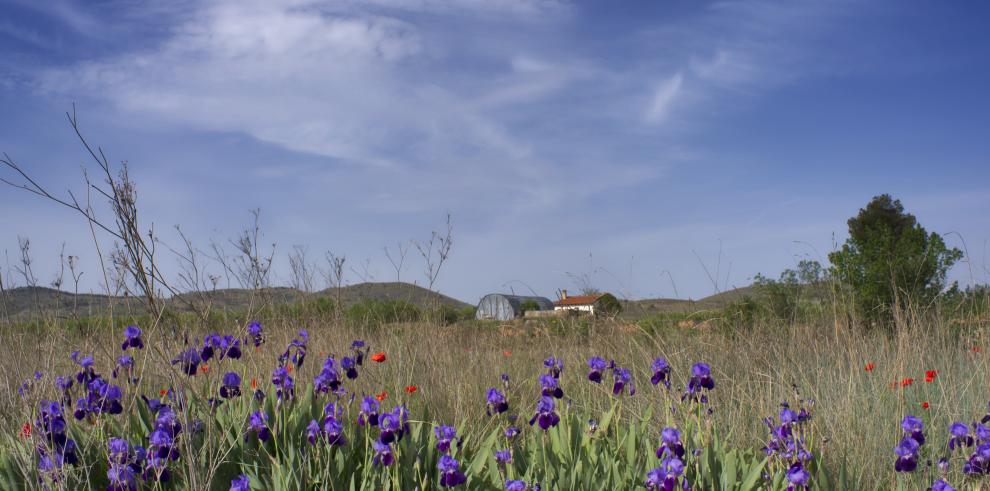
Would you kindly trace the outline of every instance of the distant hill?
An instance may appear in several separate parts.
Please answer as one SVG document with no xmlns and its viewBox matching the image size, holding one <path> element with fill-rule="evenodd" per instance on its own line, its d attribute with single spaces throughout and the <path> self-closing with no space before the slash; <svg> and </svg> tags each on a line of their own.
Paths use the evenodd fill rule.
<svg viewBox="0 0 990 491">
<path fill-rule="evenodd" d="M 427 289 L 416 285 L 400 282 L 366 283 L 345 286 L 340 289 L 339 296 L 342 304 L 349 305 L 362 300 L 403 300 L 419 306 L 443 305 L 456 308 L 468 307 L 472 305 L 456 299 Z M 329 288 L 316 293 L 315 295 L 333 298 L 337 298 L 338 292 L 333 288 Z"/>
<path fill-rule="evenodd" d="M 241 289 L 221 289 L 212 291 L 183 293 L 165 300 L 173 307 L 180 310 L 190 310 L 190 305 L 201 305 L 210 303 L 214 309 L 239 310 L 247 309 L 251 302 L 282 304 L 324 298 L 339 299 L 345 307 L 363 300 L 404 300 L 421 307 L 440 305 L 461 308 L 470 305 L 451 297 L 408 283 L 389 282 L 385 283 L 364 283 L 342 287 L 339 292 L 332 288 L 313 293 L 309 293 L 290 288 L 272 288 L 256 291 Z M 141 298 L 113 297 L 97 294 L 75 294 L 44 287 L 20 287 L 0 292 L 0 318 L 27 319 L 40 313 L 67 312 L 76 309 L 82 316 L 99 315 L 105 312 L 112 300 L 117 310 L 131 309 L 136 312 L 143 312 L 144 304 Z"/>
<path fill-rule="evenodd" d="M 721 308 L 730 303 L 746 296 L 756 297 L 761 294 L 751 285 L 722 292 L 697 300 L 672 299 L 662 298 L 623 301 L 623 315 L 629 317 L 638 317 L 665 312 L 678 312 L 687 313 Z"/>
</svg>

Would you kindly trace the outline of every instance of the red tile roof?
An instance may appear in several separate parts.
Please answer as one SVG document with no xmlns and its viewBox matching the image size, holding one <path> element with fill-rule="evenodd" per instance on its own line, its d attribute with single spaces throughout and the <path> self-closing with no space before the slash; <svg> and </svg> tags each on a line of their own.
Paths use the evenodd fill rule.
<svg viewBox="0 0 990 491">
<path fill-rule="evenodd" d="M 554 302 L 554 306 L 576 306 L 593 304 L 603 295 L 587 295 L 583 296 L 569 296 L 563 299 Z"/>
</svg>

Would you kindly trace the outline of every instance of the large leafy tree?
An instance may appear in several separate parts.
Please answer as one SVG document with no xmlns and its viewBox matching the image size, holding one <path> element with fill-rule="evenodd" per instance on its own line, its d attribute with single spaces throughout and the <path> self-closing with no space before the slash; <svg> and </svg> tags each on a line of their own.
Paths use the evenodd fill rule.
<svg viewBox="0 0 990 491">
<path fill-rule="evenodd" d="M 947 272 L 963 255 L 957 247 L 949 249 L 939 234 L 927 232 L 911 214 L 905 212 L 902 203 L 887 194 L 874 197 L 855 217 L 848 219 L 849 238 L 840 250 L 829 254 L 832 275 L 855 292 L 856 304 L 861 313 L 871 320 L 885 320 L 891 317 L 895 305 L 903 305 L 907 302 L 922 302 L 930 300 L 944 290 Z"/>
</svg>

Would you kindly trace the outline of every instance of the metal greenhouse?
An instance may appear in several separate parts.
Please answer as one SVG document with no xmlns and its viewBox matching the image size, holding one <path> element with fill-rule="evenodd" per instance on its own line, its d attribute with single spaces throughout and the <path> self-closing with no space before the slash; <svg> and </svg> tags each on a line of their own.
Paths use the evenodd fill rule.
<svg viewBox="0 0 990 491">
<path fill-rule="evenodd" d="M 488 294 L 481 299 L 476 310 L 476 318 L 480 320 L 509 320 L 523 316 L 523 304 L 530 301 L 538 305 L 539 310 L 554 310 L 554 305 L 552 301 L 544 297 L 534 296 L 524 296 L 501 294 Z"/>
</svg>

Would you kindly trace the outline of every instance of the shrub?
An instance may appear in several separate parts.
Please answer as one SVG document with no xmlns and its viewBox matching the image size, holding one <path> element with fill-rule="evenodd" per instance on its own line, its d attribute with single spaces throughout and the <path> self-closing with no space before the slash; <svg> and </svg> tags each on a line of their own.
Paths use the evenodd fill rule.
<svg viewBox="0 0 990 491">
<path fill-rule="evenodd" d="M 616 316 L 622 312 L 622 306 L 618 299 L 613 294 L 607 293 L 599 297 L 597 301 L 597 309 L 604 315 L 612 317 Z"/>
<path fill-rule="evenodd" d="M 378 325 L 401 322 L 413 322 L 419 320 L 421 315 L 420 309 L 407 301 L 397 300 L 363 300 L 348 307 L 345 315 L 349 322 L 361 325 Z"/>
</svg>

